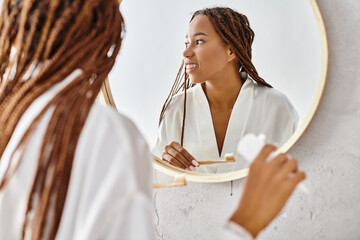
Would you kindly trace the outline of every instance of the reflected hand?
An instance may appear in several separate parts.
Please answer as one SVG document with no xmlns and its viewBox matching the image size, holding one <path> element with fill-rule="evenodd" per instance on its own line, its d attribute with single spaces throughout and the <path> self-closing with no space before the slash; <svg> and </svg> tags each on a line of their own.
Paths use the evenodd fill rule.
<svg viewBox="0 0 360 240">
<path fill-rule="evenodd" d="M 254 237 L 272 221 L 278 214 L 284 206 L 286 202 L 299 182 L 305 179 L 305 173 L 298 170 L 297 160 L 293 159 L 289 159 L 288 155 L 282 153 L 273 158 L 270 162 L 266 160 L 272 151 L 273 152 L 277 147 L 270 145 L 265 145 L 263 149 L 252 163 L 249 169 L 249 174 L 246 181 L 244 191 L 239 205 L 230 220 L 240 225 L 250 232 Z"/>
<path fill-rule="evenodd" d="M 162 159 L 177 167 L 184 169 L 192 171 L 196 169 L 194 168 L 199 166 L 199 164 L 191 154 L 177 142 L 172 141 L 170 144 L 165 146 L 164 151 L 162 155 Z"/>
</svg>

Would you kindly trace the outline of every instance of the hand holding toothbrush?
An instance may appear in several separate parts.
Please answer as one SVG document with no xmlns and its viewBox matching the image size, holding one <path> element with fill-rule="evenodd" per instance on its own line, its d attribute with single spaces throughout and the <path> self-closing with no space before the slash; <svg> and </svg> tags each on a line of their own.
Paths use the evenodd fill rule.
<svg viewBox="0 0 360 240">
<path fill-rule="evenodd" d="M 238 207 L 230 219 L 230 221 L 237 223 L 243 227 L 255 237 L 263 229 L 277 216 L 298 184 L 300 182 L 305 179 L 305 173 L 298 170 L 297 160 L 289 158 L 289 156 L 283 153 L 278 154 L 277 156 L 271 157 L 271 153 L 275 151 L 276 147 L 272 145 L 265 145 L 252 162 L 249 169 L 249 174 L 246 181 L 244 191 Z M 269 161 L 266 159 L 272 159 Z"/>
</svg>

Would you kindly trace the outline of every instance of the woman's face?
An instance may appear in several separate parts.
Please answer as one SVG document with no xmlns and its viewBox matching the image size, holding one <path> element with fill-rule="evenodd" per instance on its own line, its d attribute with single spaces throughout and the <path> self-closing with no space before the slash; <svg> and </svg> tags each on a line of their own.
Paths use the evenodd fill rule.
<svg viewBox="0 0 360 240">
<path fill-rule="evenodd" d="M 207 16 L 203 15 L 198 15 L 190 22 L 186 38 L 186 48 L 183 54 L 185 62 L 186 71 L 189 75 L 191 82 L 196 83 L 201 83 L 207 81 L 211 81 L 224 78 L 229 70 L 233 65 L 229 63 L 235 58 L 235 54 L 232 54 L 228 45 L 224 43 L 216 32 Z"/>
</svg>

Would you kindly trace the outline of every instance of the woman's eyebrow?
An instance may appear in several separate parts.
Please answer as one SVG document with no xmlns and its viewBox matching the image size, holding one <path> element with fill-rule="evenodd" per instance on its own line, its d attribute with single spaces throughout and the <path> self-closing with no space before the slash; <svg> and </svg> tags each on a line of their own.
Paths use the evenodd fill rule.
<svg viewBox="0 0 360 240">
<path fill-rule="evenodd" d="M 208 35 L 202 32 L 198 32 L 194 34 L 193 33 L 193 37 L 200 36 L 198 35 L 208 36 Z M 185 38 L 188 38 L 188 35 L 186 35 Z"/>
</svg>

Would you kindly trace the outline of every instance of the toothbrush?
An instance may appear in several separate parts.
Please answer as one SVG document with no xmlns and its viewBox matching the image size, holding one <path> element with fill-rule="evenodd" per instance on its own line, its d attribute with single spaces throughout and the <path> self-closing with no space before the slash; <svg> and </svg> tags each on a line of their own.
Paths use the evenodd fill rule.
<svg viewBox="0 0 360 240">
<path fill-rule="evenodd" d="M 233 154 L 234 153 L 226 153 L 223 160 L 208 160 L 198 161 L 199 165 L 204 165 L 218 163 L 222 163 L 235 162 L 235 158 Z"/>
<path fill-rule="evenodd" d="M 184 186 L 186 185 L 186 181 L 185 174 L 180 174 L 176 176 L 175 176 L 173 180 L 173 183 L 161 184 L 153 184 L 153 188 L 162 188 L 171 187 Z"/>
</svg>

